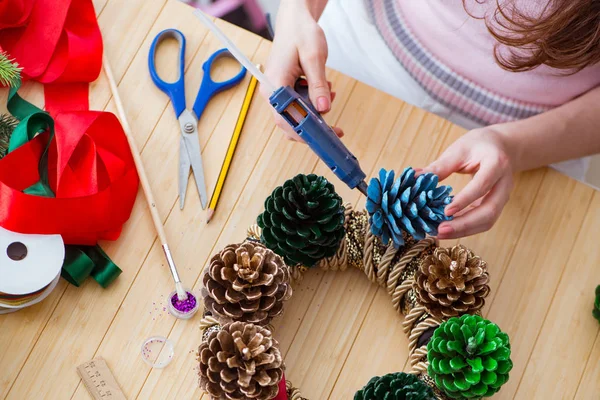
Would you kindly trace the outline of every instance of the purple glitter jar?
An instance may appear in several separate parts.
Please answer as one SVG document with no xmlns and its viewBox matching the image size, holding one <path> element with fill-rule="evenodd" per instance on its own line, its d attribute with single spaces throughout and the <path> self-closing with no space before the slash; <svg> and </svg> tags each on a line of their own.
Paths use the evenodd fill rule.
<svg viewBox="0 0 600 400">
<path fill-rule="evenodd" d="M 199 304 L 195 295 L 188 290 L 186 290 L 187 295 L 187 299 L 180 301 L 178 298 L 177 292 L 175 291 L 170 294 L 168 304 L 169 312 L 174 316 L 181 319 L 189 319 L 197 312 Z"/>
</svg>

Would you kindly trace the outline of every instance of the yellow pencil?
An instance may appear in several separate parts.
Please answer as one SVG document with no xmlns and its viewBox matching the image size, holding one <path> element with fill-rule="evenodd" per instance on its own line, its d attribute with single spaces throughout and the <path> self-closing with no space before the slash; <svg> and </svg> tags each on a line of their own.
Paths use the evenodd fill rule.
<svg viewBox="0 0 600 400">
<path fill-rule="evenodd" d="M 254 93 L 257 85 L 257 81 L 255 77 L 252 77 L 249 84 L 244 100 L 230 143 L 220 171 L 220 173 L 209 203 L 207 218 L 207 223 L 209 223 L 213 216 L 227 176 L 228 171 L 234 155 L 249 108 Z"/>
</svg>

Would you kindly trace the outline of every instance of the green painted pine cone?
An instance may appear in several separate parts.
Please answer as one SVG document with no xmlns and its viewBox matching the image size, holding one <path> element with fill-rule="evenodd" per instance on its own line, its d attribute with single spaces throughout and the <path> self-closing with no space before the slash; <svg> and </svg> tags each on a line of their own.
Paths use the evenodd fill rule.
<svg viewBox="0 0 600 400">
<path fill-rule="evenodd" d="M 299 174 L 275 189 L 265 202 L 265 211 L 258 217 L 257 222 L 262 229 L 261 241 L 269 248 L 284 258 L 285 262 L 291 266 L 297 265 L 312 266 L 322 259 L 333 256 L 336 252 L 345 233 L 344 226 L 344 209 L 341 198 L 335 191 L 334 186 L 323 177 L 312 174 L 308 175 Z"/>
<path fill-rule="evenodd" d="M 392 373 L 379 377 L 372 378 L 364 388 L 355 393 L 354 400 L 435 400 L 433 393 L 431 388 L 421 381 L 414 375 L 407 374 L 402 372 Z"/>
<path fill-rule="evenodd" d="M 434 380 L 439 389 L 450 398 L 457 399 L 473 399 L 490 396 L 497 392 L 503 384 L 507 382 L 513 365 L 510 356 L 511 352 L 508 334 L 500 331 L 497 325 L 477 315 L 464 315 L 460 317 L 454 317 L 443 323 L 436 329 L 427 347 L 429 364 L 428 373 Z"/>
<path fill-rule="evenodd" d="M 599 284 L 596 288 L 595 293 L 596 294 L 593 312 L 593 316 L 600 322 L 600 286 Z"/>
</svg>

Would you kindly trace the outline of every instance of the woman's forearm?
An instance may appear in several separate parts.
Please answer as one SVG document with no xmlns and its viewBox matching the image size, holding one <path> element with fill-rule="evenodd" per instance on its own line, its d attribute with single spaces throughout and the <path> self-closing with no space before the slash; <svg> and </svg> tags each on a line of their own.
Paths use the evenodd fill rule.
<svg viewBox="0 0 600 400">
<path fill-rule="evenodd" d="M 491 127 L 503 136 L 509 150 L 514 156 L 514 170 L 521 171 L 535 168 L 558 162 L 590 155 L 600 153 L 600 86 L 579 97 L 557 108 L 527 119 L 496 125 Z"/>
<path fill-rule="evenodd" d="M 297 5 L 301 4 L 304 5 L 316 21 L 319 19 L 328 1 L 329 0 L 283 0 L 282 3 L 294 3 Z"/>
</svg>

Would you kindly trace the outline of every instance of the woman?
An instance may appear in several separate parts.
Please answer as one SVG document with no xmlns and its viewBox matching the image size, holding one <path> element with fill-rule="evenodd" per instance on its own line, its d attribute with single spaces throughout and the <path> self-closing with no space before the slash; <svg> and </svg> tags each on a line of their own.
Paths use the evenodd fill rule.
<svg viewBox="0 0 600 400">
<path fill-rule="evenodd" d="M 485 231 L 492 227 L 508 200 L 513 184 L 513 173 L 600 153 L 600 1 L 594 0 L 313 0 L 282 0 L 276 26 L 277 31 L 266 73 L 278 85 L 291 85 L 300 74 L 307 77 L 311 100 L 320 112 L 328 112 L 334 99 L 325 74 L 325 64 L 406 101 L 442 116 L 471 130 L 453 144 L 434 162 L 422 170 L 437 173 L 442 180 L 454 173 L 473 174 L 472 179 L 447 208 L 446 213 L 456 218 L 439 226 L 439 239 L 463 237 Z M 554 166 L 579 179 L 585 172 L 587 159 Z M 282 128 L 288 128 L 283 121 L 277 121 Z"/>
</svg>

